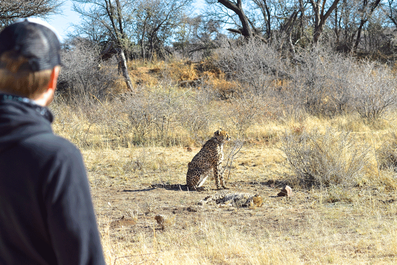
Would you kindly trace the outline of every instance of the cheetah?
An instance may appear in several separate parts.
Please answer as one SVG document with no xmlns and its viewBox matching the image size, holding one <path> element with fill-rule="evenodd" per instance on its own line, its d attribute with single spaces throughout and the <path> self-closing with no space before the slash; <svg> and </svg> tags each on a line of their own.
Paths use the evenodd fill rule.
<svg viewBox="0 0 397 265">
<path fill-rule="evenodd" d="M 223 160 L 223 146 L 225 142 L 231 139 L 226 131 L 220 130 L 215 131 L 213 137 L 207 141 L 199 152 L 195 155 L 190 163 L 188 163 L 188 170 L 186 178 L 188 188 L 191 190 L 205 190 L 202 186 L 208 177 L 210 173 L 211 169 L 213 169 L 214 176 L 217 189 L 224 188 L 222 189 L 227 189 L 224 184 L 223 175 L 221 164 Z"/>
</svg>

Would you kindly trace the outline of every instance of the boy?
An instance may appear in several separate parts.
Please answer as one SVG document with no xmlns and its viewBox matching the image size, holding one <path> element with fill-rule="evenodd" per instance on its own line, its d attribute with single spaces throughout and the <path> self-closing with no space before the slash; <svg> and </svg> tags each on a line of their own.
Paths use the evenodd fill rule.
<svg viewBox="0 0 397 265">
<path fill-rule="evenodd" d="M 48 24 L 35 19 L 24 19 L 5 28 L 0 34 L 0 265 L 39 264 L 45 265 L 60 264 L 74 265 L 83 264 L 101 265 L 105 263 L 85 169 L 80 152 L 75 146 L 66 140 L 53 134 L 51 124 L 53 117 L 47 106 L 52 102 L 60 69 L 60 44 L 55 32 Z"/>
</svg>

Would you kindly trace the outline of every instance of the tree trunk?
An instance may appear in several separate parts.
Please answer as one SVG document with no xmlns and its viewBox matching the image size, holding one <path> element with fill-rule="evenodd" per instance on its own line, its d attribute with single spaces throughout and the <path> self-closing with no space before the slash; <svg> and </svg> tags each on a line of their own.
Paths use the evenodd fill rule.
<svg viewBox="0 0 397 265">
<path fill-rule="evenodd" d="M 132 92 L 134 91 L 131 80 L 129 76 L 127 65 L 126 57 L 125 56 L 123 48 L 122 50 L 121 48 L 118 56 L 119 58 L 119 64 L 121 67 L 122 73 L 125 80 L 125 82 L 129 90 Z"/>
<path fill-rule="evenodd" d="M 233 3 L 232 1 L 226 0 L 218 0 L 219 4 L 220 3 L 227 8 L 231 10 L 238 16 L 240 21 L 242 25 L 241 34 L 247 39 L 252 37 L 253 36 L 249 21 L 243 10 L 242 5 L 242 0 L 237 0 L 237 4 Z"/>
<path fill-rule="evenodd" d="M 117 46 L 118 54 L 118 66 L 120 67 L 128 89 L 133 92 L 134 91 L 131 80 L 129 76 L 126 57 L 124 51 L 125 47 L 125 43 L 126 37 L 123 30 L 123 25 L 122 23 L 123 19 L 121 11 L 121 6 L 119 0 L 116 0 L 116 13 L 114 13 L 115 8 L 113 6 L 111 0 L 106 1 L 106 8 L 108 16 L 111 22 L 114 34 L 115 42 Z"/>
<path fill-rule="evenodd" d="M 378 6 L 380 2 L 380 0 L 376 0 L 372 3 L 368 3 L 368 1 L 366 0 L 364 0 L 362 9 L 365 10 L 366 10 L 368 5 L 372 6 L 371 7 L 366 17 L 365 15 L 361 18 L 360 25 L 357 31 L 357 35 L 356 40 L 354 46 L 354 50 L 356 50 L 359 44 L 361 38 L 361 34 L 363 27 L 372 15 L 374 11 Z"/>
<path fill-rule="evenodd" d="M 340 39 L 339 35 L 339 31 L 340 27 L 338 19 L 338 8 L 336 8 L 335 11 L 334 29 L 334 30 L 336 38 L 336 45 L 339 46 Z"/>
<path fill-rule="evenodd" d="M 361 35 L 362 29 L 364 25 L 367 21 L 365 20 L 361 20 L 360 23 L 360 25 L 357 31 L 357 35 L 356 40 L 354 46 L 354 51 L 356 51 L 358 46 L 361 39 Z"/>
<path fill-rule="evenodd" d="M 334 0 L 334 1 L 325 14 L 324 15 L 325 9 L 325 4 L 326 0 L 320 0 L 314 1 L 316 0 L 310 0 L 311 5 L 312 5 L 315 18 L 314 32 L 313 35 L 313 42 L 315 45 L 318 41 L 323 30 L 326 21 L 330 15 L 336 8 L 339 2 L 339 0 Z"/>
<path fill-rule="evenodd" d="M 267 4 L 265 0 L 265 8 L 267 20 L 266 19 L 266 24 L 267 38 L 270 39 L 272 38 L 271 25 L 271 14 Z"/>
</svg>

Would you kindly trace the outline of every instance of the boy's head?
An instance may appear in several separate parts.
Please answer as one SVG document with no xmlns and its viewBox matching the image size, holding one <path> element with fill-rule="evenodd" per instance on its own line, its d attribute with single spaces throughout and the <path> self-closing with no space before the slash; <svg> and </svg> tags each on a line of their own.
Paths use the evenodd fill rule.
<svg viewBox="0 0 397 265">
<path fill-rule="evenodd" d="M 23 19 L 3 29 L 0 33 L 0 91 L 3 92 L 22 96 L 34 99 L 47 90 L 51 77 L 54 68 L 61 65 L 60 54 L 60 43 L 56 31 L 44 22 L 36 19 Z"/>
</svg>

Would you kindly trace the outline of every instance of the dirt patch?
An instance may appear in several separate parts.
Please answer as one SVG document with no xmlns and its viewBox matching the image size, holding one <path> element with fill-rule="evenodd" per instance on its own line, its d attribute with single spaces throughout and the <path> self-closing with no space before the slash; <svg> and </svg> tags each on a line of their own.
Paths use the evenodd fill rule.
<svg viewBox="0 0 397 265">
<path fill-rule="evenodd" d="M 302 215 L 291 206 L 300 204 L 307 199 L 302 192 L 290 199 L 276 196 L 281 189 L 264 184 L 239 181 L 235 183 L 229 183 L 230 189 L 223 191 L 209 188 L 205 191 L 200 192 L 192 191 L 186 191 L 185 185 L 171 185 L 157 184 L 133 189 L 125 187 L 98 189 L 93 193 L 94 202 L 101 228 L 105 229 L 109 224 L 114 236 L 117 237 L 117 230 L 131 229 L 132 233 L 140 232 L 153 233 L 153 229 L 158 230 L 164 229 L 156 221 L 156 216 L 161 215 L 169 221 L 165 226 L 164 230 L 183 230 L 200 222 L 204 222 L 208 219 L 215 219 L 229 226 L 238 226 L 245 225 L 240 229 L 252 231 L 258 231 L 264 227 L 278 227 L 281 221 L 288 223 L 287 227 L 298 225 L 295 220 L 305 221 Z M 261 207 L 254 204 L 250 206 L 236 203 L 210 203 L 199 203 L 205 199 L 223 192 L 242 194 L 258 194 L 262 199 Z M 285 211 L 292 215 L 284 220 L 284 215 L 275 214 L 271 209 L 282 205 L 292 207 Z"/>
</svg>

